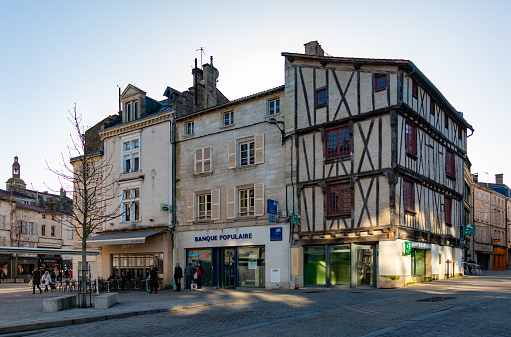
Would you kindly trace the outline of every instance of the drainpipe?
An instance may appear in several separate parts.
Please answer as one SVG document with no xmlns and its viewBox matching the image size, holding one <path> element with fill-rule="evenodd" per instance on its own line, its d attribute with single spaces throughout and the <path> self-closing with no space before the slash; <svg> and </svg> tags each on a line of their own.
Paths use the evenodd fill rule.
<svg viewBox="0 0 511 337">
<path fill-rule="evenodd" d="M 173 262 L 172 267 L 174 267 L 176 263 L 177 242 L 177 238 L 175 233 L 176 229 L 177 222 L 176 220 L 177 216 L 176 201 L 176 127 L 175 112 L 172 117 L 171 128 L 171 134 L 172 156 L 172 166 L 171 164 L 172 170 L 172 226 L 171 231 L 173 238 Z"/>
</svg>

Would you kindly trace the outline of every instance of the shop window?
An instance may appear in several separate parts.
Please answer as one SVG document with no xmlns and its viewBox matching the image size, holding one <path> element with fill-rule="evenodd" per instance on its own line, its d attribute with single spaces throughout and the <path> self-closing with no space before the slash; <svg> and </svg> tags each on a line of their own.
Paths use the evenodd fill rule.
<svg viewBox="0 0 511 337">
<path fill-rule="evenodd" d="M 325 246 L 305 246 L 304 249 L 304 285 L 319 285 L 326 286 L 326 255 Z"/>
<path fill-rule="evenodd" d="M 245 247 L 238 247 L 237 257 L 238 271 L 238 286 L 245 287 L 254 287 L 265 288 L 265 247 L 243 246 Z"/>
<path fill-rule="evenodd" d="M 406 153 L 414 157 L 418 156 L 417 155 L 416 136 L 416 128 L 407 122 L 405 128 L 405 137 Z"/>
<path fill-rule="evenodd" d="M 426 250 L 414 249 L 412 249 L 411 256 L 411 272 L 412 276 L 425 276 L 426 274 Z"/>
<path fill-rule="evenodd" d="M 351 149 L 350 136 L 349 132 L 349 128 L 347 125 L 332 129 L 326 131 L 325 153 L 326 153 L 325 157 L 328 161 L 328 159 L 332 159 L 345 157 L 350 155 Z"/>
<path fill-rule="evenodd" d="M 350 184 L 348 183 L 344 183 L 340 184 L 332 185 L 327 186 L 327 216 L 338 215 L 350 215 L 351 213 L 352 202 Z"/>
</svg>

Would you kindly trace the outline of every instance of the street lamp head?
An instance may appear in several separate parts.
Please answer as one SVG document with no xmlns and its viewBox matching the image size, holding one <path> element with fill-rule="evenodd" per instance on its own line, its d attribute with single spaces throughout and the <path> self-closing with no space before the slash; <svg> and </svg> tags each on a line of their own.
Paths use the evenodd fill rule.
<svg viewBox="0 0 511 337">
<path fill-rule="evenodd" d="M 278 123 L 276 119 L 275 118 L 271 118 L 266 121 L 270 124 L 275 125 Z"/>
</svg>

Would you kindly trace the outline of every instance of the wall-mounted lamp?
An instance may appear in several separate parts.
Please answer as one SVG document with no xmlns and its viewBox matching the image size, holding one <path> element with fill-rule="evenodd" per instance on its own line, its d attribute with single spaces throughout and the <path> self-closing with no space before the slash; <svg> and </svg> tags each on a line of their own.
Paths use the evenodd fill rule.
<svg viewBox="0 0 511 337">
<path fill-rule="evenodd" d="M 284 123 L 283 121 L 279 121 L 274 118 L 270 118 L 267 122 L 270 124 L 277 126 L 281 133 L 281 145 L 283 145 L 286 140 L 287 139 L 292 137 L 292 134 L 286 136 L 285 134 L 284 127 Z M 283 128 L 282 128 L 277 124 L 283 124 Z"/>
<path fill-rule="evenodd" d="M 150 217 L 149 221 L 152 222 L 155 220 L 151 218 Z"/>
<path fill-rule="evenodd" d="M 114 226 L 114 223 L 109 223 L 110 226 Z"/>
</svg>

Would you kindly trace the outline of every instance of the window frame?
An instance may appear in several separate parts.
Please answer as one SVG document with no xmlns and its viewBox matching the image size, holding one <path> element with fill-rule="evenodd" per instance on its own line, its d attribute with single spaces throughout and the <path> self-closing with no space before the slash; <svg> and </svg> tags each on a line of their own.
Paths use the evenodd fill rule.
<svg viewBox="0 0 511 337">
<path fill-rule="evenodd" d="M 452 198 L 445 196 L 444 197 L 444 220 L 446 224 L 452 225 Z"/>
<path fill-rule="evenodd" d="M 242 188 L 238 189 L 238 210 L 237 214 L 239 218 L 255 216 L 255 189 L 253 186 L 248 188 Z M 242 210 L 245 208 L 247 210 Z M 246 206 L 242 205 L 246 204 Z"/>
<path fill-rule="evenodd" d="M 121 173 L 124 174 L 141 171 L 141 151 L 140 147 L 141 143 L 139 134 L 135 135 L 137 136 L 132 136 L 121 138 Z"/>
<path fill-rule="evenodd" d="M 196 219 L 197 221 L 206 220 L 211 220 L 212 218 L 212 196 L 211 192 L 207 193 L 201 193 L 196 195 Z M 201 205 L 204 205 L 204 211 L 201 211 Z"/>
<path fill-rule="evenodd" d="M 130 185 L 132 184 L 121 187 L 120 191 L 121 193 L 120 197 L 121 201 L 121 212 L 120 223 L 132 223 L 141 221 L 140 206 L 141 202 L 141 185 Z M 130 191 L 128 196 L 127 191 Z"/>
<path fill-rule="evenodd" d="M 445 151 L 446 155 L 445 160 L 445 170 L 446 176 L 451 178 L 455 178 L 455 161 L 454 152 L 451 151 L 446 149 Z"/>
<path fill-rule="evenodd" d="M 436 103 L 432 100 L 430 100 L 430 114 L 434 116 L 435 114 L 435 107 Z"/>
<path fill-rule="evenodd" d="M 412 97 L 417 99 L 418 97 L 418 83 L 414 80 L 412 78 Z"/>
<path fill-rule="evenodd" d="M 405 212 L 410 212 L 415 213 L 415 206 L 414 189 L 414 185 L 411 181 L 403 180 L 403 205 Z"/>
<path fill-rule="evenodd" d="M 321 89 L 317 89 L 315 93 L 315 106 L 316 108 L 323 107 L 327 105 L 327 92 L 326 88 L 319 88 Z M 322 95 L 322 94 L 324 94 L 324 98 Z M 321 104 L 320 102 L 321 100 Z"/>
<path fill-rule="evenodd" d="M 238 142 L 237 147 L 238 156 L 239 160 L 237 167 L 245 167 L 255 165 L 255 150 L 256 148 L 255 139 L 251 139 L 251 140 L 242 141 Z M 242 163 L 245 159 L 243 156 L 244 153 L 248 153 L 247 157 L 246 158 L 246 163 Z M 241 148 L 244 146 L 247 145 L 248 147 L 245 151 Z M 250 146 L 252 146 L 251 150 Z"/>
<path fill-rule="evenodd" d="M 50 229 L 50 237 L 56 237 L 56 226 L 51 226 Z"/>
<path fill-rule="evenodd" d="M 385 74 L 379 74 L 374 76 L 374 92 L 386 90 L 387 88 L 387 81 L 388 83 L 387 75 Z M 378 80 L 383 80 L 384 83 L 382 85 L 380 81 Z"/>
<path fill-rule="evenodd" d="M 412 156 L 416 158 L 417 156 L 417 140 L 416 142 L 417 136 L 416 127 L 408 122 L 406 122 L 405 125 L 405 142 L 406 154 Z"/>
<path fill-rule="evenodd" d="M 192 122 L 187 122 L 186 125 L 186 135 L 194 135 L 194 121 L 190 121 Z"/>
<path fill-rule="evenodd" d="M 326 216 L 351 216 L 351 212 L 353 201 L 353 197 L 351 187 L 349 182 L 344 182 L 335 184 L 327 185 L 326 194 Z M 333 199 L 334 195 L 335 191 L 337 193 L 335 201 Z"/>
<path fill-rule="evenodd" d="M 224 118 L 223 122 L 223 126 L 230 126 L 234 125 L 234 111 L 230 111 L 228 112 L 224 112 L 223 116 Z"/>
<path fill-rule="evenodd" d="M 331 129 L 325 130 L 325 149 L 324 147 L 325 155 L 325 160 L 329 160 L 343 158 L 351 156 L 351 139 L 350 134 L 349 125 L 344 125 Z M 330 144 L 330 134 L 336 131 L 335 142 L 335 152 L 333 155 L 329 149 L 332 148 L 333 150 L 333 146 L 329 146 Z M 347 146 L 343 143 L 347 138 Z"/>
<path fill-rule="evenodd" d="M 280 98 L 276 98 L 268 101 L 267 114 L 267 116 L 273 116 L 279 114 L 280 114 Z M 273 102 L 275 106 L 272 109 L 272 104 Z"/>
</svg>

